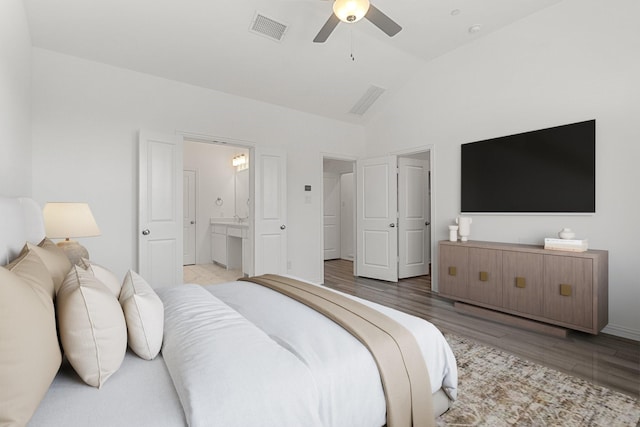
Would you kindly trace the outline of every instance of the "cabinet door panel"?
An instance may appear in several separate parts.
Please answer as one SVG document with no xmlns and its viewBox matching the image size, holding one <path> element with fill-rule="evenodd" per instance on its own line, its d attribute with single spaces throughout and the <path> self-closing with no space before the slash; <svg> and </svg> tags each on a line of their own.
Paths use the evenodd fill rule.
<svg viewBox="0 0 640 427">
<path fill-rule="evenodd" d="M 228 265 L 227 264 L 227 238 L 226 234 L 212 233 L 211 237 L 212 247 L 212 260 L 224 266 Z"/>
<path fill-rule="evenodd" d="M 477 248 L 469 248 L 469 255 L 468 288 L 468 296 L 473 300 L 498 307 L 502 306 L 503 295 L 502 290 L 502 251 L 498 250 Z"/>
<path fill-rule="evenodd" d="M 543 255 L 519 252 L 503 251 L 503 303 L 505 308 L 525 313 L 536 315 L 543 315 L 543 290 L 544 286 L 543 277 Z"/>
<path fill-rule="evenodd" d="M 589 328 L 593 327 L 593 295 L 592 291 L 593 281 L 593 259 L 577 258 L 565 256 L 544 255 L 545 280 L 544 295 L 544 313 L 545 317 L 575 325 Z"/>
<path fill-rule="evenodd" d="M 445 295 L 454 296 L 464 298 L 468 298 L 467 284 L 468 248 L 463 247 L 440 245 L 439 262 L 439 292 Z"/>
</svg>

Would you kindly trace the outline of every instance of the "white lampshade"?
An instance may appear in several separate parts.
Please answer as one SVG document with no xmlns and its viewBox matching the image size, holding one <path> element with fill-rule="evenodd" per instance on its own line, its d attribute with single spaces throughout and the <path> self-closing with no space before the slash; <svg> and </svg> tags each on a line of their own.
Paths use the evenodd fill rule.
<svg viewBox="0 0 640 427">
<path fill-rule="evenodd" d="M 353 23 L 358 21 L 366 15 L 370 5 L 369 0 L 336 0 L 333 5 L 333 10 L 336 16 L 342 21 L 348 23 Z"/>
<path fill-rule="evenodd" d="M 99 236 L 101 233 L 87 203 L 80 203 L 50 202 L 45 205 L 43 212 L 46 236 L 50 238 L 62 238 L 67 239 L 71 238 Z"/>
</svg>

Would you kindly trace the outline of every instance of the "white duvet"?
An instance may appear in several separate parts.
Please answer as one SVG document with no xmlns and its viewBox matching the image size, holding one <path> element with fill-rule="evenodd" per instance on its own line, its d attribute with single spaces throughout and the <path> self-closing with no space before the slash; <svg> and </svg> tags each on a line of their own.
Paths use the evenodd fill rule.
<svg viewBox="0 0 640 427">
<path fill-rule="evenodd" d="M 386 421 L 386 406 L 382 387 L 375 362 L 368 350 L 354 337 L 332 321 L 290 298 L 256 284 L 245 282 L 233 282 L 211 286 L 187 285 L 160 290 L 165 306 L 165 333 L 162 353 L 190 425 L 251 426 L 296 426 L 367 427 L 384 425 Z M 401 323 L 415 334 L 426 361 L 430 375 L 432 393 L 442 388 L 453 400 L 456 396 L 457 374 L 454 356 L 441 333 L 431 324 L 423 320 L 377 304 L 358 300 L 383 312 Z"/>
</svg>

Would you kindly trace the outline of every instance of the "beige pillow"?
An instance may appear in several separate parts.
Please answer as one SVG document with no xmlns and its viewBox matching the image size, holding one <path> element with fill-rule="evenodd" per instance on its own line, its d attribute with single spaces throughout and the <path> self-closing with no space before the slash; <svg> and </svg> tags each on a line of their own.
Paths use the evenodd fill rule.
<svg viewBox="0 0 640 427">
<path fill-rule="evenodd" d="M 100 388 L 109 377 L 119 369 L 124 358 L 127 344 L 126 326 L 122 310 L 117 300 L 107 288 L 97 279 L 80 267 L 74 265 L 67 275 L 58 292 L 56 301 L 59 331 L 64 352 L 71 365 L 86 384 Z"/>
<path fill-rule="evenodd" d="M 89 272 L 107 287 L 114 295 L 117 299 L 119 297 L 122 284 L 118 277 L 108 269 L 89 260 L 83 257 L 80 264 Z"/>
<path fill-rule="evenodd" d="M 31 286 L 36 286 L 42 288 L 46 294 L 53 300 L 55 296 L 54 284 L 50 272 L 37 254 L 25 246 L 19 257 L 6 266 L 8 270 L 12 271 L 20 277 Z"/>
<path fill-rule="evenodd" d="M 61 354 L 56 331 L 55 313 L 51 296 L 40 285 L 32 285 L 4 267 L 0 267 L 0 426 L 23 426 L 28 422 L 46 393 L 61 364 Z"/>
<path fill-rule="evenodd" d="M 57 292 L 70 269 L 71 269 L 71 263 L 66 256 L 63 250 L 56 246 L 57 245 L 47 238 L 44 238 L 37 246 L 30 243 L 26 244 L 27 248 L 34 251 L 41 259 L 51 274 L 56 292 Z"/>
<path fill-rule="evenodd" d="M 162 344 L 164 320 L 164 309 L 162 301 L 144 279 L 133 271 L 128 271 L 125 277 L 119 299 L 124 312 L 127 326 L 128 342 L 132 350 L 140 357 L 147 360 L 151 360 L 156 357 L 160 350 Z"/>
</svg>

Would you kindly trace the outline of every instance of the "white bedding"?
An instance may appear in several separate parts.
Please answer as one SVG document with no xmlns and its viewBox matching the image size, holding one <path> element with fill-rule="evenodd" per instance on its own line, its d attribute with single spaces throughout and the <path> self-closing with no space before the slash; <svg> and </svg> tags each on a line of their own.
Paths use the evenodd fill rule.
<svg viewBox="0 0 640 427">
<path fill-rule="evenodd" d="M 222 420 L 221 426 L 243 425 L 280 426 L 284 425 L 362 426 L 380 426 L 386 423 L 386 404 L 376 365 L 371 355 L 360 342 L 329 319 L 285 296 L 255 284 L 245 281 L 204 287 L 189 285 L 159 291 L 167 309 L 163 355 L 191 425 L 204 425 L 209 420 Z M 430 372 L 432 392 L 443 388 L 452 399 L 456 396 L 457 373 L 454 356 L 441 333 L 431 324 L 421 319 L 372 303 L 359 300 L 384 312 L 404 325 L 416 335 Z M 296 397 L 280 395 L 291 387 Z M 280 387 L 294 378 L 293 386 Z M 264 412 L 269 408 L 278 413 Z M 265 368 L 274 362 L 274 368 Z M 282 416 L 291 421 L 282 422 Z M 178 319 L 180 324 L 171 325 Z"/>
<path fill-rule="evenodd" d="M 78 376 L 68 362 L 64 363 L 50 388 L 29 423 L 29 427 L 91 426 L 96 427 L 132 426 L 141 427 L 181 427 L 187 425 L 181 405 L 162 357 L 158 356 L 152 361 L 143 360 L 129 350 L 121 367 L 100 389 L 88 386 Z"/>
<path fill-rule="evenodd" d="M 321 426 L 317 411 L 318 393 L 310 370 L 291 353 L 273 341 L 261 330 L 198 285 L 186 285 L 162 290 L 160 294 L 165 304 L 165 332 L 162 353 L 181 401 L 188 423 L 192 427 L 217 425 L 224 426 L 257 426 L 270 427 L 293 426 Z"/>
<path fill-rule="evenodd" d="M 350 426 L 382 426 L 385 422 L 385 401 L 375 363 L 370 354 L 355 338 L 328 319 L 285 296 L 248 282 L 234 282 L 211 286 L 185 285 L 158 290 L 166 306 L 175 308 L 167 317 L 184 317 L 182 325 L 166 326 L 163 354 L 152 361 L 142 360 L 129 351 L 122 366 L 99 391 L 83 383 L 68 364 L 62 368 L 30 423 L 30 427 L 51 426 L 185 426 L 188 420 L 194 425 L 219 425 L 227 427 L 252 425 Z M 352 297 L 384 312 L 410 329 L 416 336 L 429 368 L 432 392 L 442 388 L 452 398 L 456 397 L 457 371 L 453 354 L 439 331 L 428 322 L 383 306 Z M 184 356 L 182 361 L 169 354 L 172 347 L 174 353 Z M 188 332 L 182 337 L 175 336 L 181 329 Z M 211 323 L 205 328 L 203 321 L 208 316 Z M 275 422 L 285 417 L 287 423 Z M 293 378 L 293 386 L 285 385 Z"/>
</svg>

